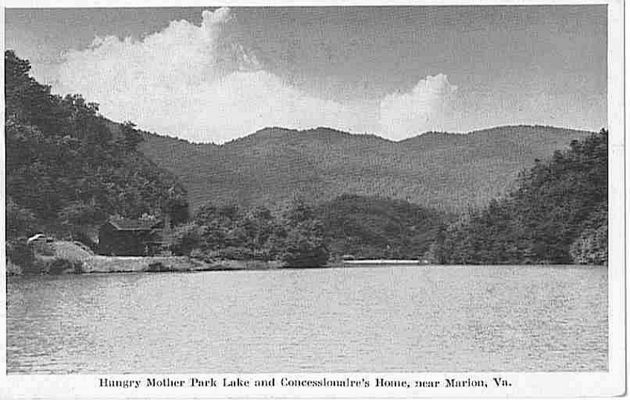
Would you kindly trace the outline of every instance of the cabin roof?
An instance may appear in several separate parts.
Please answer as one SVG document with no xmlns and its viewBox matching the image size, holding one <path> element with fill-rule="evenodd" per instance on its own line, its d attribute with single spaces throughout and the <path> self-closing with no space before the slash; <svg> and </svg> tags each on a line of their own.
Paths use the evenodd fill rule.
<svg viewBox="0 0 630 400">
<path fill-rule="evenodd" d="M 110 224 L 116 229 L 122 231 L 147 231 L 151 230 L 155 228 L 159 225 L 160 221 L 150 220 L 139 220 L 120 218 L 112 218 L 107 222 Z"/>
</svg>

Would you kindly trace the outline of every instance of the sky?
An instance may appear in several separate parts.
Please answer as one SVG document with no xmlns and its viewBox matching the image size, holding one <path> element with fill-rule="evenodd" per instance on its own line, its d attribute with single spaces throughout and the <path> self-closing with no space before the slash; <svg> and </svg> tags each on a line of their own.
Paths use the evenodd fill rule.
<svg viewBox="0 0 630 400">
<path fill-rule="evenodd" d="M 78 93 L 100 105 L 101 114 L 116 121 L 130 120 L 143 129 L 196 142 L 223 143 L 269 126 L 303 129 L 325 126 L 355 133 L 375 134 L 395 141 L 431 131 L 466 132 L 502 125 L 537 124 L 595 131 L 607 126 L 607 11 L 605 5 L 520 6 L 303 7 L 218 8 L 127 8 L 7 9 L 5 16 L 5 46 L 31 62 L 33 76 L 59 94 Z"/>
</svg>

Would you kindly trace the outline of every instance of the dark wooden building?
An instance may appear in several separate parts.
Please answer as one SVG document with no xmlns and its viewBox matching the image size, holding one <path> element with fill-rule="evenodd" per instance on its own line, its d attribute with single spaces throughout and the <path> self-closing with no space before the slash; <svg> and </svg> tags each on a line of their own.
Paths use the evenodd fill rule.
<svg viewBox="0 0 630 400">
<path fill-rule="evenodd" d="M 163 224 L 161 221 L 143 220 L 137 220 L 117 218 L 112 218 L 100 227 L 99 232 L 99 236 L 98 253 L 102 255 L 121 256 L 142 256 L 153 255 L 159 252 L 163 245 Z"/>
</svg>

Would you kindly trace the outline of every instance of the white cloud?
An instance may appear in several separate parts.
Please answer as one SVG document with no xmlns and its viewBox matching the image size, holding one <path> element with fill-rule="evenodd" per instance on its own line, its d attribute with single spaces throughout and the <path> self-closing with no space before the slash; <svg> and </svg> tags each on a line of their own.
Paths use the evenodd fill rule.
<svg viewBox="0 0 630 400">
<path fill-rule="evenodd" d="M 230 34 L 229 26 L 235 22 L 227 7 L 212 12 L 204 10 L 201 26 L 185 21 L 174 21 L 163 31 L 147 36 L 141 40 L 121 39 L 111 36 L 96 39 L 88 49 L 69 52 L 64 63 L 60 66 L 54 90 L 61 93 L 81 93 L 85 98 L 99 103 L 103 115 L 118 121 L 131 120 L 141 128 L 196 141 L 222 142 L 249 134 L 268 125 L 299 129 L 324 126 L 357 132 L 369 131 L 395 139 L 422 132 L 427 125 L 436 122 L 445 97 L 455 90 L 442 75 L 421 80 L 410 94 L 385 96 L 380 105 L 380 122 L 378 118 L 379 109 L 365 104 L 348 104 L 317 98 L 287 83 L 280 77 L 264 70 L 256 58 L 245 50 Z"/>
<path fill-rule="evenodd" d="M 409 93 L 387 95 L 380 103 L 380 117 L 379 122 L 384 135 L 395 140 L 402 139 L 431 130 L 443 130 L 448 121 L 450 101 L 457 88 L 449 83 L 446 75 L 438 74 L 419 81 Z"/>
</svg>

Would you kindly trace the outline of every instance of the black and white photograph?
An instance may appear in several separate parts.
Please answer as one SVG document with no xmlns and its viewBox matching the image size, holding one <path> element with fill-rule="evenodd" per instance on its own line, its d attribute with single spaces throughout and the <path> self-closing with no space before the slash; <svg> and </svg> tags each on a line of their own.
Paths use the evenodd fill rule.
<svg viewBox="0 0 630 400">
<path fill-rule="evenodd" d="M 86 395 L 105 397 L 163 396 L 394 397 L 619 394 L 625 392 L 625 275 L 623 2 L 467 4 L 423 3 L 398 5 L 235 4 L 82 4 L 57 6 L 50 1 L 41 6 L 4 6 L 4 219 L 5 367 L 0 397 Z"/>
</svg>

